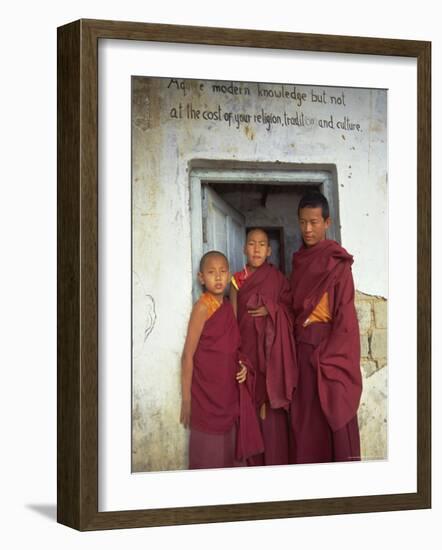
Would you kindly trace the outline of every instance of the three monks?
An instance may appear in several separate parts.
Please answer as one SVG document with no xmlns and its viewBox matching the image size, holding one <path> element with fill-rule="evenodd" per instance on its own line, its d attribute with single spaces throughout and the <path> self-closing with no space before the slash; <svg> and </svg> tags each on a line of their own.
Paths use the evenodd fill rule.
<svg viewBox="0 0 442 550">
<path fill-rule="evenodd" d="M 317 191 L 305 194 L 298 206 L 298 217 L 303 244 L 293 257 L 291 285 L 283 274 L 267 261 L 271 251 L 268 235 L 259 227 L 248 232 L 244 249 L 246 267 L 231 278 L 229 302 L 222 296 L 227 285 L 228 263 L 226 257 L 214 251 L 201 262 L 199 277 L 206 291 L 194 307 L 183 357 L 183 396 L 181 420 L 185 426 L 190 424 L 190 468 L 269 465 L 361 460 L 357 414 L 362 388 L 359 330 L 354 302 L 354 287 L 351 269 L 353 257 L 336 242 L 325 237 L 331 222 L 327 199 Z M 218 280 L 211 280 L 215 263 L 219 268 Z"/>
</svg>

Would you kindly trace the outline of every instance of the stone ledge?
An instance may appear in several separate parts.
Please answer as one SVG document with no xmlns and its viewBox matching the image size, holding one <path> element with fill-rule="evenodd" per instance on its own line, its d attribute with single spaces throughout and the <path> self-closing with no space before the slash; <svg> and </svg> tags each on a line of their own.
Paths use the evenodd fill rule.
<svg viewBox="0 0 442 550">
<path fill-rule="evenodd" d="M 372 310 L 371 303 L 367 301 L 355 302 L 356 311 L 358 319 L 360 331 L 362 333 L 367 332 L 371 328 L 372 322 Z"/>
<path fill-rule="evenodd" d="M 362 360 L 361 363 L 361 367 L 364 378 L 368 378 L 374 374 L 378 369 L 377 368 L 377 363 L 374 361 L 369 361 L 371 360 L 366 361 Z"/>
<path fill-rule="evenodd" d="M 371 355 L 373 359 L 379 359 L 387 357 L 388 346 L 387 331 L 386 329 L 374 329 L 371 336 L 370 345 L 370 349 Z"/>
<path fill-rule="evenodd" d="M 377 301 L 373 303 L 374 309 L 374 316 L 375 324 L 376 328 L 380 328 L 385 329 L 387 328 L 388 313 L 387 300 Z"/>
<path fill-rule="evenodd" d="M 368 334 L 360 334 L 361 357 L 362 358 L 368 358 L 370 354 L 369 339 Z"/>
</svg>

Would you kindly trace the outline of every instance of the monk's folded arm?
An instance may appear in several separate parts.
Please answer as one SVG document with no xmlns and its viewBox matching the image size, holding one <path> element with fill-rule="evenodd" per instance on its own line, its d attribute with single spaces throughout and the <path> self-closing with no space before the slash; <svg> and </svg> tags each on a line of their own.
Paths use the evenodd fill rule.
<svg viewBox="0 0 442 550">
<path fill-rule="evenodd" d="M 248 313 L 254 317 L 263 317 L 268 315 L 269 313 L 268 309 L 264 306 L 260 306 L 259 308 L 253 309 L 248 310 Z"/>
<path fill-rule="evenodd" d="M 246 381 L 247 375 L 247 367 L 240 361 L 239 360 L 240 369 L 236 375 L 236 380 L 240 383 L 242 383 Z"/>
</svg>

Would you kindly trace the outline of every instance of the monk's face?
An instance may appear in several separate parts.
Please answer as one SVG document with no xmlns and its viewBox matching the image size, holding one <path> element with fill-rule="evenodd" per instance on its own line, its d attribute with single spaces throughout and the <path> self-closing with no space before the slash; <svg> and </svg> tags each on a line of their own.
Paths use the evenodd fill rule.
<svg viewBox="0 0 442 550">
<path fill-rule="evenodd" d="M 254 230 L 249 232 L 244 249 L 244 252 L 247 258 L 247 265 L 253 269 L 256 269 L 265 263 L 266 259 L 271 255 L 271 249 L 267 235 L 262 230 Z"/>
<path fill-rule="evenodd" d="M 210 255 L 205 259 L 202 271 L 198 273 L 199 280 L 205 287 L 206 291 L 216 296 L 222 296 L 224 293 L 230 277 L 228 264 L 223 256 L 213 254 L 215 255 Z"/>
<path fill-rule="evenodd" d="M 306 247 L 310 247 L 314 246 L 326 238 L 326 232 L 329 227 L 331 222 L 330 218 L 324 219 L 321 207 L 304 207 L 299 212 L 299 224 L 303 240 Z"/>
</svg>

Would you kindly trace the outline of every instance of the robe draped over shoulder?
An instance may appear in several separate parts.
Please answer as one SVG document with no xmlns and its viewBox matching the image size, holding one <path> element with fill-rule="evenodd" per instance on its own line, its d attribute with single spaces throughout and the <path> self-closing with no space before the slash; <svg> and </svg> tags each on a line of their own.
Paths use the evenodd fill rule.
<svg viewBox="0 0 442 550">
<path fill-rule="evenodd" d="M 193 368 L 191 392 L 191 415 L 190 426 L 208 433 L 223 433 L 229 430 L 239 415 L 239 391 L 235 376 L 239 368 L 237 358 L 240 339 L 237 325 L 231 304 L 225 299 L 221 306 L 206 320 L 193 360 Z"/>
<path fill-rule="evenodd" d="M 295 333 L 296 341 L 311 344 L 314 350 L 310 361 L 316 372 L 318 393 L 322 410 L 331 429 L 336 432 L 356 416 L 362 391 L 362 380 L 360 368 L 360 342 L 359 329 L 354 302 L 354 286 L 351 269 L 353 258 L 342 246 L 331 240 L 325 240 L 310 248 L 303 247 L 293 255 L 293 269 L 291 278 L 295 319 Z M 331 321 L 326 323 L 306 323 L 326 292 L 328 296 Z"/>
<path fill-rule="evenodd" d="M 238 460 L 247 458 L 262 451 L 263 445 L 251 396 L 254 386 L 254 376 L 253 365 L 245 354 L 239 354 L 240 334 L 230 301 L 225 298 L 222 305 L 211 314 L 205 323 L 193 360 L 193 369 L 191 391 L 191 412 L 190 429 L 209 434 L 224 434 L 232 429 L 233 425 L 237 422 L 235 455 Z M 249 368 L 246 383 L 238 384 L 235 376 L 240 368 L 239 359 Z"/>
<path fill-rule="evenodd" d="M 237 293 L 237 311 L 242 343 L 242 348 L 253 364 L 257 372 L 257 379 L 255 389 L 255 402 L 258 407 L 267 400 L 271 407 L 288 409 L 297 380 L 296 354 L 293 333 L 292 300 L 289 282 L 282 273 L 271 264 L 265 263 L 243 281 Z M 262 317 L 252 317 L 247 310 L 254 309 L 265 305 L 269 314 Z"/>
</svg>

